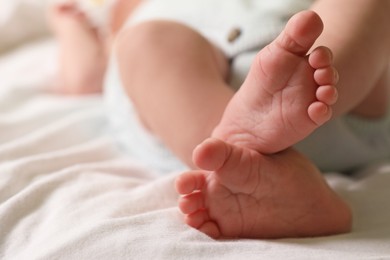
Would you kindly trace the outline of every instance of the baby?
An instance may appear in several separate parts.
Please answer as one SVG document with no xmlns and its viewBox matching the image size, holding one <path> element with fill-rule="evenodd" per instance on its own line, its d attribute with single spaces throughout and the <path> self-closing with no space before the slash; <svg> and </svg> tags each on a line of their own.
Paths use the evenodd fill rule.
<svg viewBox="0 0 390 260">
<path fill-rule="evenodd" d="M 102 86 L 108 50 L 113 53 L 109 71 L 117 69 L 123 94 L 134 112 L 131 128 L 138 131 L 127 132 L 133 139 L 137 151 L 147 147 L 145 161 L 159 154 L 163 161 L 177 160 L 189 167 L 176 179 L 176 189 L 181 196 L 178 206 L 185 216 L 185 223 L 212 237 L 274 238 L 320 236 L 351 231 L 352 217 L 350 208 L 325 182 L 318 167 L 340 171 L 388 157 L 390 146 L 390 121 L 388 111 L 390 36 L 388 32 L 390 1 L 343 0 L 317 0 L 309 6 L 307 11 L 299 12 L 290 19 L 279 34 L 262 49 L 256 29 L 248 34 L 256 36 L 241 45 L 237 42 L 231 46 L 216 36 L 229 21 L 241 22 L 244 28 L 255 28 L 261 24 L 250 25 L 260 17 L 272 18 L 273 11 L 262 9 L 261 1 L 193 1 L 157 0 L 141 1 L 119 0 L 112 5 L 107 38 L 115 41 L 103 41 L 94 27 L 89 26 L 91 19 L 77 11 L 75 5 L 52 7 L 50 18 L 63 51 L 63 92 L 80 94 L 98 91 Z M 237 92 L 229 85 L 229 78 L 233 73 L 233 63 L 240 55 L 256 50 L 251 67 Z M 348 155 L 348 165 L 334 164 L 326 159 L 340 152 Z M 368 161 L 360 160 L 361 154 L 350 147 L 360 147 Z M 245 39 L 247 31 L 241 30 L 236 37 Z M 207 12 L 218 5 L 219 12 Z M 203 15 L 210 19 L 203 25 L 204 19 Z M 124 119 L 131 114 L 126 109 Z M 109 92 L 112 86 L 108 85 L 104 87 Z M 342 145 L 335 147 L 341 139 Z M 233 15 L 245 14 L 238 18 Z M 138 139 L 137 132 L 142 133 Z"/>
</svg>

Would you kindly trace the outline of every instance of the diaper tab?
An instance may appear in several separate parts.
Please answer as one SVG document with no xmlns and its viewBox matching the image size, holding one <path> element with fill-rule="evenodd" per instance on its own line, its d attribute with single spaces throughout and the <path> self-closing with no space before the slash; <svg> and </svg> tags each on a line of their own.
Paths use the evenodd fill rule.
<svg viewBox="0 0 390 260">
<path fill-rule="evenodd" d="M 228 35 L 227 39 L 229 43 L 232 43 L 236 41 L 241 35 L 242 34 L 242 30 L 240 28 L 236 27 L 234 28 L 232 28 Z"/>
</svg>

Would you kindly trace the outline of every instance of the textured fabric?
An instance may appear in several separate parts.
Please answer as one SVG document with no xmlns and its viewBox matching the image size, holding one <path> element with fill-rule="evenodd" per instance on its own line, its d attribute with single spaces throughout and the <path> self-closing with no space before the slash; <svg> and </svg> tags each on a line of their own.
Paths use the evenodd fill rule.
<svg viewBox="0 0 390 260">
<path fill-rule="evenodd" d="M 234 259 L 258 260 L 267 259 L 352 259 L 390 259 L 390 188 L 390 160 L 378 165 L 372 165 L 352 178 L 337 173 L 324 175 L 327 181 L 352 207 L 354 215 L 353 232 L 343 235 L 302 239 L 260 240 L 238 239 L 216 241 L 185 225 L 177 207 L 177 197 L 173 188 L 176 171 L 159 178 L 146 164 L 132 157 L 118 154 L 110 137 L 104 130 L 107 124 L 100 96 L 71 97 L 55 95 L 46 90 L 48 83 L 56 71 L 55 53 L 56 45 L 52 41 L 37 43 L 19 51 L 0 58 L 0 260 L 31 259 L 38 260 L 53 260 L 94 259 L 98 260 L 149 259 L 227 260 Z"/>
<path fill-rule="evenodd" d="M 49 0 L 14 0 L 10 1 L 1 1 L 0 4 L 0 53 L 9 49 L 19 46 L 27 41 L 39 38 L 43 36 L 47 36 L 49 31 L 48 27 L 45 23 L 45 11 L 46 5 Z M 19 18 L 23 16 L 23 20 Z"/>
<path fill-rule="evenodd" d="M 26 259 L 47 260 L 100 259 L 104 260 L 143 259 L 186 259 L 190 260 L 231 259 L 259 260 L 264 259 L 390 259 L 390 188 L 390 160 L 383 164 L 373 165 L 353 178 L 347 178 L 337 173 L 325 175 L 326 180 L 352 207 L 355 219 L 352 232 L 348 234 L 316 238 L 271 240 L 251 239 L 214 240 L 184 224 L 183 219 L 177 208 L 177 196 L 174 191 L 174 181 L 177 171 L 158 178 L 148 166 L 135 158 L 118 154 L 113 142 L 104 130 L 107 124 L 102 108 L 102 101 L 100 96 L 74 97 L 53 95 L 45 91 L 46 82 L 53 75 L 55 46 L 52 42 L 26 49 L 0 60 L 0 260 Z M 35 66 L 38 58 L 41 66 Z"/>
</svg>

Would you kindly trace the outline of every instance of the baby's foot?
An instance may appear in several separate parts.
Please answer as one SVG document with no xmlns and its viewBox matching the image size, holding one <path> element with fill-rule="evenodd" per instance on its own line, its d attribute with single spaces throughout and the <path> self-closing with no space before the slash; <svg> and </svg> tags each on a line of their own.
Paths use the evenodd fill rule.
<svg viewBox="0 0 390 260">
<path fill-rule="evenodd" d="M 213 136 L 231 143 L 254 149 L 264 154 L 269 154 L 278 152 L 294 144 L 307 136 L 318 127 L 330 119 L 332 114 L 331 107 L 337 100 L 337 91 L 335 87 L 338 78 L 336 70 L 332 66 L 332 55 L 328 48 L 322 47 L 315 49 L 308 57 L 306 54 L 322 32 L 323 26 L 321 19 L 314 12 L 304 11 L 294 16 L 288 23 L 285 29 L 276 40 L 259 52 L 244 83 L 228 105 L 221 121 L 214 131 Z"/>
<path fill-rule="evenodd" d="M 179 208 L 186 216 L 186 223 L 195 228 L 214 238 L 223 237 L 272 238 L 313 236 L 334 234 L 350 231 L 351 215 L 348 208 L 327 185 L 316 168 L 307 160 L 296 152 L 290 149 L 274 155 L 264 156 L 256 151 L 232 145 L 217 139 L 208 139 L 196 148 L 194 152 L 194 162 L 202 170 L 187 172 L 177 178 L 176 185 L 177 191 L 184 196 L 179 200 Z"/>
<path fill-rule="evenodd" d="M 306 54 L 322 31 L 323 26 L 321 20 L 315 13 L 307 11 L 299 14 L 292 18 L 281 35 L 258 55 L 244 84 L 230 102 L 220 123 L 212 134 L 219 139 L 210 139 L 200 144 L 194 152 L 194 164 L 202 170 L 188 172 L 178 177 L 176 184 L 177 191 L 184 196 L 179 200 L 179 207 L 186 216 L 186 223 L 213 237 L 243 237 L 270 238 L 327 235 L 349 231 L 351 224 L 351 214 L 349 209 L 344 203 L 328 186 L 317 169 L 306 159 L 292 149 L 283 150 L 305 137 L 331 117 L 331 105 L 337 100 L 337 92 L 334 86 L 337 80 L 337 74 L 331 64 L 331 52 L 325 48 L 318 48 L 307 57 Z M 275 154 L 266 156 L 261 153 Z"/>
</svg>

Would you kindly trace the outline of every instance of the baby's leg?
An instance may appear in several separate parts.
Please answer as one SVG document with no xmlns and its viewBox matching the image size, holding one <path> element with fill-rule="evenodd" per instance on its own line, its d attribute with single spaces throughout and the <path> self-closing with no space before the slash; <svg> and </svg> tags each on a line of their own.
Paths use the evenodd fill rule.
<svg viewBox="0 0 390 260">
<path fill-rule="evenodd" d="M 228 102 L 234 94 L 225 81 L 227 75 L 228 63 L 222 54 L 218 51 L 205 39 L 192 29 L 174 22 L 162 21 L 152 21 L 128 28 L 120 34 L 115 48 L 122 80 L 126 90 L 136 108 L 143 123 L 152 132 L 163 140 L 168 147 L 181 159 L 189 165 L 193 166 L 191 158 L 192 152 L 196 145 L 211 135 L 212 131 L 218 122 Z"/>
<path fill-rule="evenodd" d="M 102 88 L 104 75 L 106 66 L 106 54 L 105 47 L 102 40 L 98 36 L 96 30 L 92 29 L 88 24 L 85 17 L 80 13 L 70 4 L 60 4 L 52 6 L 49 10 L 48 19 L 53 31 L 59 43 L 60 59 L 60 72 L 57 92 L 65 94 L 84 94 L 100 92 Z"/>
<path fill-rule="evenodd" d="M 337 75 L 331 65 L 331 54 L 327 48 L 317 48 L 307 59 L 306 54 L 322 30 L 321 19 L 307 11 L 304 21 L 292 19 L 289 28 L 279 36 L 277 40 L 260 52 L 244 84 L 234 97 L 221 71 L 228 66 L 223 57 L 200 35 L 184 26 L 170 22 L 148 22 L 126 30 L 118 40 L 118 60 L 123 82 L 144 123 L 153 133 L 157 135 L 187 164 L 192 165 L 191 154 L 194 147 L 210 135 L 214 128 L 214 135 L 226 140 L 252 148 L 262 153 L 272 153 L 280 151 L 296 143 L 330 118 L 331 114 L 330 106 L 336 101 L 337 95 L 334 85 L 337 80 Z M 215 128 L 224 111 L 224 116 L 220 124 Z M 314 72 L 323 72 L 318 77 Z"/>
<path fill-rule="evenodd" d="M 324 31 L 316 43 L 316 45 L 324 45 L 330 48 L 334 54 L 334 64 L 341 76 L 338 86 L 339 96 L 339 101 L 333 108 L 335 117 L 347 113 L 353 113 L 365 117 L 378 117 L 382 116 L 386 113 L 389 99 L 390 80 L 389 75 L 390 41 L 390 32 L 389 28 L 390 20 L 390 1 L 345 0 L 341 1 L 335 0 L 317 0 L 312 9 L 320 15 L 325 25 Z"/>
</svg>

